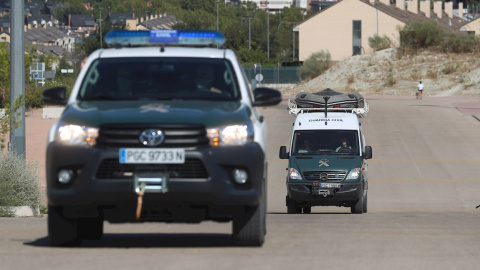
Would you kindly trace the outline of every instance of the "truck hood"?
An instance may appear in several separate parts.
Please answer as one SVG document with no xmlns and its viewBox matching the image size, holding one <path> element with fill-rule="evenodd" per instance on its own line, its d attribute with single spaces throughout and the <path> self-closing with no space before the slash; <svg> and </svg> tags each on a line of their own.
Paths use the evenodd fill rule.
<svg viewBox="0 0 480 270">
<path fill-rule="evenodd" d="M 307 156 L 292 156 L 290 159 L 290 167 L 296 168 L 300 173 L 307 171 L 344 171 L 348 174 L 351 169 L 361 167 L 362 160 L 360 156 L 334 155 L 311 155 Z"/>
<path fill-rule="evenodd" d="M 149 123 L 202 124 L 207 127 L 237 124 L 245 122 L 250 118 L 251 112 L 249 108 L 239 101 L 188 101 L 162 101 L 141 100 L 137 101 L 85 101 L 74 103 L 66 107 L 62 115 L 60 120 L 67 123 L 93 127 L 97 127 L 103 124 L 110 123 Z"/>
</svg>

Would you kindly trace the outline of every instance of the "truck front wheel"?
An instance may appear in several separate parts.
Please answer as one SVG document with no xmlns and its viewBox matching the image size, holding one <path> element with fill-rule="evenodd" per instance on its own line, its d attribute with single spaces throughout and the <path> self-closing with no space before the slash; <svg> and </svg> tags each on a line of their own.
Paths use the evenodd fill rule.
<svg viewBox="0 0 480 270">
<path fill-rule="evenodd" d="M 50 246 L 75 246 L 80 245 L 81 241 L 77 233 L 77 219 L 64 218 L 62 207 L 55 207 L 48 205 L 48 238 Z"/>
<path fill-rule="evenodd" d="M 264 242 L 266 231 L 266 198 L 261 197 L 259 205 L 252 207 L 246 207 L 245 212 L 241 215 L 235 216 L 232 223 L 233 239 L 235 244 L 241 246 L 262 246 Z M 266 196 L 266 188 L 264 184 L 264 188 L 262 196 Z"/>
</svg>

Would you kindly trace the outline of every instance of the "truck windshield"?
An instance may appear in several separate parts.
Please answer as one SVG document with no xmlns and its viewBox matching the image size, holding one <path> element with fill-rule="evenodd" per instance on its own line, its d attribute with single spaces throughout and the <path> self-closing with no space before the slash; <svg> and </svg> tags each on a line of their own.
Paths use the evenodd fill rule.
<svg viewBox="0 0 480 270">
<path fill-rule="evenodd" d="M 359 155 L 358 131 L 354 130 L 302 130 L 300 131 L 295 131 L 293 140 L 291 153 L 295 156 L 304 155 Z"/>
<path fill-rule="evenodd" d="M 180 57 L 176 58 L 134 57 L 126 58 L 101 58 L 92 63 L 82 83 L 77 100 L 128 100 L 145 99 L 168 100 L 172 99 L 189 100 L 218 100 L 227 101 L 240 99 L 240 94 L 232 65 L 227 59 L 184 58 Z"/>
</svg>

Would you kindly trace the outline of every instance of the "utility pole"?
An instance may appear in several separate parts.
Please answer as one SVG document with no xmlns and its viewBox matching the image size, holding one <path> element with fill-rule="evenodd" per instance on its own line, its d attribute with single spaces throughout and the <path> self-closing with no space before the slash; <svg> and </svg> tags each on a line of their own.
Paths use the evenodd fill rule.
<svg viewBox="0 0 480 270">
<path fill-rule="evenodd" d="M 100 44 L 101 44 L 100 48 L 103 48 L 103 43 L 102 26 L 101 28 L 102 22 L 102 9 L 104 8 L 99 8 L 100 12 L 100 17 L 99 21 L 100 25 Z"/>
<path fill-rule="evenodd" d="M 267 18 L 267 57 L 269 60 L 269 10 L 268 6 L 269 2 L 267 1 L 264 3 L 266 4 Z"/>
<path fill-rule="evenodd" d="M 10 102 L 11 108 L 14 108 L 15 101 L 22 96 L 25 97 L 25 59 L 24 30 L 24 1 L 10 0 L 11 10 L 11 14 L 10 18 L 12 31 L 11 32 L 11 48 L 10 55 L 11 59 L 10 64 Z M 10 133 L 9 151 L 12 151 L 25 158 L 26 154 L 25 139 L 25 103 L 19 108 L 20 119 L 14 119 L 18 112 L 14 111 L 13 110 L 10 121 L 10 126 L 14 127 L 16 122 L 20 122 L 20 125 L 16 128 L 11 130 Z"/>
<path fill-rule="evenodd" d="M 242 22 L 244 18 L 245 19 L 248 19 L 249 37 L 249 51 L 251 48 L 251 21 L 252 17 L 242 17 Z"/>
<path fill-rule="evenodd" d="M 217 33 L 219 30 L 219 0 L 216 1 L 217 7 Z"/>
<path fill-rule="evenodd" d="M 145 26 L 146 24 L 146 28 L 148 31 L 148 26 L 149 14 L 148 16 L 149 11 L 145 11 L 146 15 Z"/>
</svg>

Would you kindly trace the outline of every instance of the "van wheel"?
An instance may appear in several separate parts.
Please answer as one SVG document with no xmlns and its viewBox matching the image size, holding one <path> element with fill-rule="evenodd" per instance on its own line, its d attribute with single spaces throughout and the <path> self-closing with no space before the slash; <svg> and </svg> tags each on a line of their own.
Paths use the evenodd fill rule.
<svg viewBox="0 0 480 270">
<path fill-rule="evenodd" d="M 352 206 L 351 207 L 351 213 L 354 214 L 360 214 L 364 213 L 364 209 L 365 205 L 364 203 L 366 198 L 365 199 L 366 194 L 365 190 L 362 195 L 360 197 L 358 201 Z"/>
<path fill-rule="evenodd" d="M 366 192 L 365 196 L 364 201 L 363 213 L 367 213 L 368 209 L 367 200 L 368 196 L 366 195 L 368 195 Z"/>
<path fill-rule="evenodd" d="M 77 227 L 78 223 L 76 219 L 71 219 L 63 217 L 63 211 L 62 207 L 55 207 L 48 205 L 48 238 L 50 246 L 76 246 L 81 244 L 81 240 L 78 236 L 77 231 Z"/>
<path fill-rule="evenodd" d="M 286 199 L 287 213 L 290 214 L 298 214 L 302 213 L 302 207 L 298 207 L 295 202 L 295 201 L 290 199 L 288 195 L 287 194 Z"/>
<path fill-rule="evenodd" d="M 303 213 L 308 214 L 312 213 L 311 212 L 311 207 L 303 207 Z"/>
<path fill-rule="evenodd" d="M 244 214 L 242 215 L 235 216 L 232 223 L 233 239 L 235 244 L 241 246 L 261 246 L 263 245 L 266 232 L 266 202 L 262 197 L 258 206 L 250 207 L 246 207 Z"/>
</svg>

